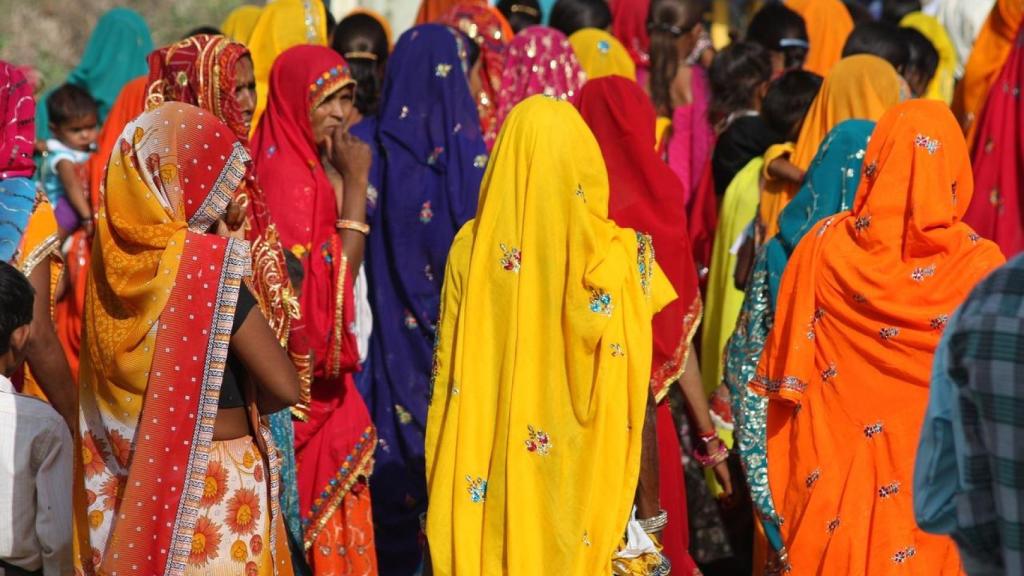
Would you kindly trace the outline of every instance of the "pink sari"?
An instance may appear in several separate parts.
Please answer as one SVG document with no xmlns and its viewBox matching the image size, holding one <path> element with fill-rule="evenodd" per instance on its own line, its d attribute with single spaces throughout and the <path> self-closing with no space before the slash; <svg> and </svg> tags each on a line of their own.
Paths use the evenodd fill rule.
<svg viewBox="0 0 1024 576">
<path fill-rule="evenodd" d="M 700 66 L 692 66 L 691 86 L 693 99 L 691 104 L 674 108 L 670 131 L 661 143 L 663 153 L 667 162 L 683 184 L 690 240 L 702 286 L 706 281 L 717 219 L 717 206 L 711 172 L 711 157 L 715 142 L 715 134 L 708 118 L 708 110 L 710 102 L 710 89 L 706 70 Z"/>
</svg>

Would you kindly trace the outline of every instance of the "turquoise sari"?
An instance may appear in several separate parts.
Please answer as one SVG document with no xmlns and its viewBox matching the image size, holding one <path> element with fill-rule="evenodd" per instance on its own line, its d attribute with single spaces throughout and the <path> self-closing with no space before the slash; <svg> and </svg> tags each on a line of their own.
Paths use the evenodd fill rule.
<svg viewBox="0 0 1024 576">
<path fill-rule="evenodd" d="M 778 516 L 773 503 L 769 486 L 766 447 L 767 400 L 749 391 L 747 385 L 754 375 L 772 325 L 779 284 L 790 256 L 806 232 L 822 219 L 851 208 L 861 174 L 861 168 L 868 140 L 875 124 L 865 120 L 849 120 L 839 124 L 826 136 L 808 170 L 801 189 L 779 216 L 779 233 L 758 251 L 735 331 L 726 347 L 725 382 L 730 395 L 734 422 L 734 441 L 744 466 L 754 505 L 772 549 L 779 551 L 783 549 Z"/>
</svg>

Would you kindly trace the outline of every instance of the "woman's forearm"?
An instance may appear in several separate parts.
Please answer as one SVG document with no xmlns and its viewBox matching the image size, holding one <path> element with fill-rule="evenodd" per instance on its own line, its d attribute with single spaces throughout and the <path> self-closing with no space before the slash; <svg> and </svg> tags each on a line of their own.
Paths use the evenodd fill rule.
<svg viewBox="0 0 1024 576">
<path fill-rule="evenodd" d="M 679 381 L 680 386 L 687 404 L 690 409 L 698 434 L 714 432 L 715 428 L 710 416 L 710 410 L 703 386 L 699 365 L 695 354 L 691 352 L 686 361 L 686 369 Z"/>
<path fill-rule="evenodd" d="M 659 489 L 660 491 L 657 433 L 656 408 L 653 393 L 649 391 L 647 400 L 646 413 L 642 436 L 641 467 L 636 497 L 637 517 L 643 519 L 654 517 L 660 512 L 660 504 Z"/>
</svg>

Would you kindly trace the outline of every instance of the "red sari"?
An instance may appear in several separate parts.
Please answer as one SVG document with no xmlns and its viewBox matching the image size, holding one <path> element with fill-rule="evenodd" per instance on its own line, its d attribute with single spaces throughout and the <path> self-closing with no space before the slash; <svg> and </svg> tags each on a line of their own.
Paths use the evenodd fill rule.
<svg viewBox="0 0 1024 576">
<path fill-rule="evenodd" d="M 683 199 L 684 191 L 677 177 L 659 158 L 654 147 L 656 113 L 650 101 L 638 84 L 624 78 L 612 76 L 589 81 L 580 92 L 579 109 L 599 143 L 606 163 L 610 184 L 609 215 L 619 226 L 631 228 L 651 236 L 658 262 L 679 297 L 653 317 L 653 356 L 651 380 L 657 402 L 657 427 L 660 465 L 660 504 L 669 514 L 670 521 L 662 536 L 665 554 L 678 574 L 693 574 L 697 566 L 688 552 L 689 540 L 685 486 L 682 468 L 682 453 L 667 396 L 670 386 L 682 376 L 702 310 L 697 274 L 687 233 L 687 216 Z"/>
<path fill-rule="evenodd" d="M 1024 113 L 1020 106 L 1019 94 L 1024 76 L 1024 48 L 1021 44 L 1022 36 L 1018 32 L 1018 40 L 997 79 L 977 123 L 977 146 L 973 148 L 972 160 L 976 192 L 963 220 L 981 235 L 996 242 L 1008 259 L 1024 250 L 1024 206 L 1021 202 L 1021 192 L 1024 187 L 1024 142 L 1021 138 L 1021 131 L 1024 127 Z"/>
<path fill-rule="evenodd" d="M 376 575 L 372 522 L 369 517 L 369 492 L 365 481 L 372 469 L 376 437 L 365 404 L 353 385 L 352 373 L 359 368 L 356 338 L 348 328 L 354 322 L 353 281 L 335 226 L 337 215 L 335 192 L 323 168 L 310 121 L 311 111 L 335 92 L 353 83 L 346 63 L 338 53 L 320 46 L 296 46 L 279 55 L 271 71 L 268 104 L 253 137 L 256 178 L 261 184 L 263 200 L 280 233 L 282 244 L 302 261 L 305 273 L 300 299 L 302 320 L 293 324 L 288 345 L 294 354 L 311 354 L 313 379 L 307 421 L 295 423 L 295 443 L 300 504 L 306 553 L 315 574 Z"/>
</svg>

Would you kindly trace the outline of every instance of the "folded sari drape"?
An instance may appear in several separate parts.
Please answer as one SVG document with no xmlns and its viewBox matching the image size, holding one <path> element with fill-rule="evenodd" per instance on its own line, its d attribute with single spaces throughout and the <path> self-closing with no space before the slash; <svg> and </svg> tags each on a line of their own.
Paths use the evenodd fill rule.
<svg viewBox="0 0 1024 576">
<path fill-rule="evenodd" d="M 1019 94 L 1024 82 L 1024 39 L 1018 31 L 1018 38 L 977 121 L 978 146 L 973 149 L 972 158 L 977 193 L 963 219 L 983 236 L 996 242 L 1007 257 L 1011 258 L 1024 249 L 1024 199 L 1020 196 L 1024 187 L 1023 173 L 1024 149 L 1021 134 L 1024 123 L 1024 114 L 1021 109 Z"/>
<path fill-rule="evenodd" d="M 974 190 L 966 144 L 955 120 L 944 103 L 918 99 L 893 108 L 879 121 L 866 152 L 863 173 L 852 210 L 838 213 L 811 228 L 792 254 L 781 281 L 774 325 L 750 388 L 769 400 L 767 430 L 769 479 L 793 573 L 863 574 L 891 572 L 900 567 L 925 574 L 959 574 L 961 569 L 953 540 L 924 533 L 914 523 L 912 500 L 912 467 L 927 400 L 932 354 L 949 316 L 981 278 L 1004 261 L 997 247 L 960 222 Z"/>
<path fill-rule="evenodd" d="M 249 157 L 243 146 L 231 137 L 215 137 L 218 130 L 230 135 L 225 125 L 198 108 L 171 102 L 143 115 L 126 127 L 108 168 L 103 207 L 99 215 L 86 300 L 85 333 L 80 379 L 85 486 L 87 515 L 92 552 L 82 551 L 85 571 L 182 574 L 191 560 L 213 541 L 192 536 L 206 524 L 224 521 L 200 515 L 200 503 L 206 495 L 208 458 L 239 286 L 249 272 L 248 243 L 206 234 L 224 211 L 249 169 Z M 289 555 L 275 551 L 273 570 L 290 574 Z M 271 500 L 271 516 L 276 518 L 276 476 L 272 476 L 270 493 L 254 496 Z M 271 442 L 262 457 L 273 475 L 277 458 Z M 274 532 L 268 546 L 276 548 Z"/>
<path fill-rule="evenodd" d="M 808 170 L 804 185 L 780 216 L 780 232 L 758 251 L 733 334 L 729 339 L 725 353 L 726 358 L 725 383 L 730 396 L 734 425 L 734 437 L 743 465 L 755 510 L 774 551 L 783 552 L 783 547 L 777 514 L 768 482 L 765 433 L 767 401 L 751 392 L 747 386 L 760 360 L 764 344 L 773 324 L 779 282 L 791 253 L 810 228 L 821 219 L 852 207 L 856 190 L 861 177 L 861 168 L 868 140 L 875 123 L 865 120 L 847 120 L 834 128 L 825 139 Z"/>
<path fill-rule="evenodd" d="M 649 389 L 652 315 L 674 297 L 671 285 L 654 262 L 649 236 L 618 227 L 607 219 L 608 182 L 599 146 L 573 106 L 534 95 L 514 109 L 502 131 L 484 180 L 477 218 L 464 226 L 453 245 L 446 272 L 426 441 L 429 502 L 427 533 L 435 574 L 584 575 L 607 574 L 629 518 L 639 473 L 642 428 Z"/>
</svg>

